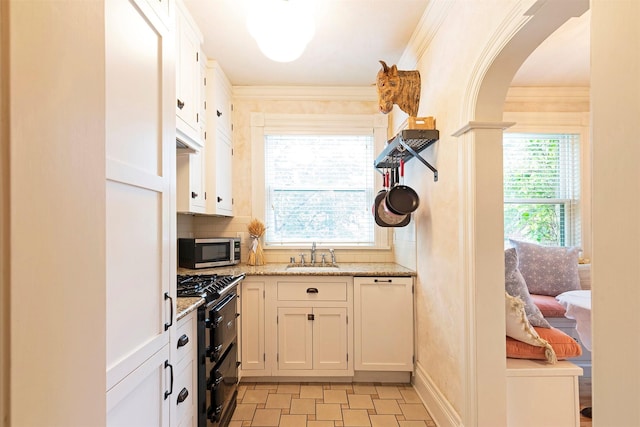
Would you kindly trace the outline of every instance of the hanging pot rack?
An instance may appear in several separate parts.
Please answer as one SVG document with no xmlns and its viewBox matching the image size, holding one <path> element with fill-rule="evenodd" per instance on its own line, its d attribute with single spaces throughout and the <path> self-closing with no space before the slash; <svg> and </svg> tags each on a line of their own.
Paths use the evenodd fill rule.
<svg viewBox="0 0 640 427">
<path fill-rule="evenodd" d="M 434 176 L 434 181 L 438 181 L 438 172 L 432 165 L 418 154 L 439 140 L 439 131 L 434 129 L 406 129 L 398 133 L 395 137 L 388 141 L 387 147 L 378 155 L 374 162 L 374 167 L 382 174 L 384 169 L 394 169 L 399 167 L 401 160 L 405 162 L 415 157 L 419 160 L 433 172 Z"/>
</svg>

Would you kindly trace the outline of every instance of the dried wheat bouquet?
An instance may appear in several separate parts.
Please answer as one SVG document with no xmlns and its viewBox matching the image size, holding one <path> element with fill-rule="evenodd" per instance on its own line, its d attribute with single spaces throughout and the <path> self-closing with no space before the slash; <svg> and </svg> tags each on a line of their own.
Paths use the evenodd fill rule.
<svg viewBox="0 0 640 427">
<path fill-rule="evenodd" d="M 250 236 L 253 240 L 251 248 L 249 253 L 248 262 L 249 265 L 264 265 L 264 253 L 261 245 L 258 239 L 263 236 L 266 230 L 265 226 L 260 220 L 253 218 L 248 225 L 248 229 Z"/>
</svg>

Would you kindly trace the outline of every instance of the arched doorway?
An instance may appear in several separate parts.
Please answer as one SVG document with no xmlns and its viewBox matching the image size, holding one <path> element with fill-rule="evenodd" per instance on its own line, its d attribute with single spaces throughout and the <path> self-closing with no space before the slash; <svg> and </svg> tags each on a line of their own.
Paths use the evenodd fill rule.
<svg viewBox="0 0 640 427">
<path fill-rule="evenodd" d="M 467 405 L 463 415 L 463 425 L 492 426 L 506 423 L 505 410 L 496 400 L 506 401 L 506 379 L 496 373 L 505 371 L 504 359 L 496 356 L 498 351 L 484 344 L 502 341 L 504 333 L 500 331 L 499 324 L 504 329 L 504 317 L 496 316 L 496 307 L 502 307 L 504 297 L 503 274 L 502 133 L 510 124 L 502 121 L 504 101 L 513 77 L 522 64 L 540 43 L 570 18 L 582 15 L 589 7 L 588 0 L 562 1 L 554 0 L 515 5 L 509 21 L 496 32 L 476 65 L 474 75 L 465 93 L 462 126 L 454 135 L 460 138 L 459 154 L 465 167 L 460 173 L 461 207 L 462 216 L 465 220 L 461 222 L 461 235 L 465 236 L 460 262 L 466 284 L 466 350 L 465 378 L 467 385 Z"/>
</svg>

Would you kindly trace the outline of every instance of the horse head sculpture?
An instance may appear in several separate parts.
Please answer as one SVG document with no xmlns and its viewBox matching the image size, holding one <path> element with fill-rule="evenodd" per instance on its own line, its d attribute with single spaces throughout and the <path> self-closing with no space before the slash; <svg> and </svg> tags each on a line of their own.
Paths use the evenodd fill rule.
<svg viewBox="0 0 640 427">
<path fill-rule="evenodd" d="M 399 108 L 410 116 L 417 116 L 420 98 L 420 93 L 421 85 L 420 74 L 418 70 L 406 71 L 398 70 L 396 65 L 388 66 L 384 61 L 380 61 L 382 68 L 377 75 L 377 85 L 379 110 L 384 114 L 390 113 L 395 103 Z"/>
</svg>

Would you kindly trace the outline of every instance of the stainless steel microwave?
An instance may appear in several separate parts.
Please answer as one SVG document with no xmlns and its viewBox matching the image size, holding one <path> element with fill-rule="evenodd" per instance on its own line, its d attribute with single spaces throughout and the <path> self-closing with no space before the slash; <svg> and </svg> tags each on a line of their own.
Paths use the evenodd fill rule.
<svg viewBox="0 0 640 427">
<path fill-rule="evenodd" d="M 178 241 L 178 258 L 180 267 L 194 269 L 234 265 L 240 262 L 241 255 L 239 238 L 180 238 Z"/>
</svg>

